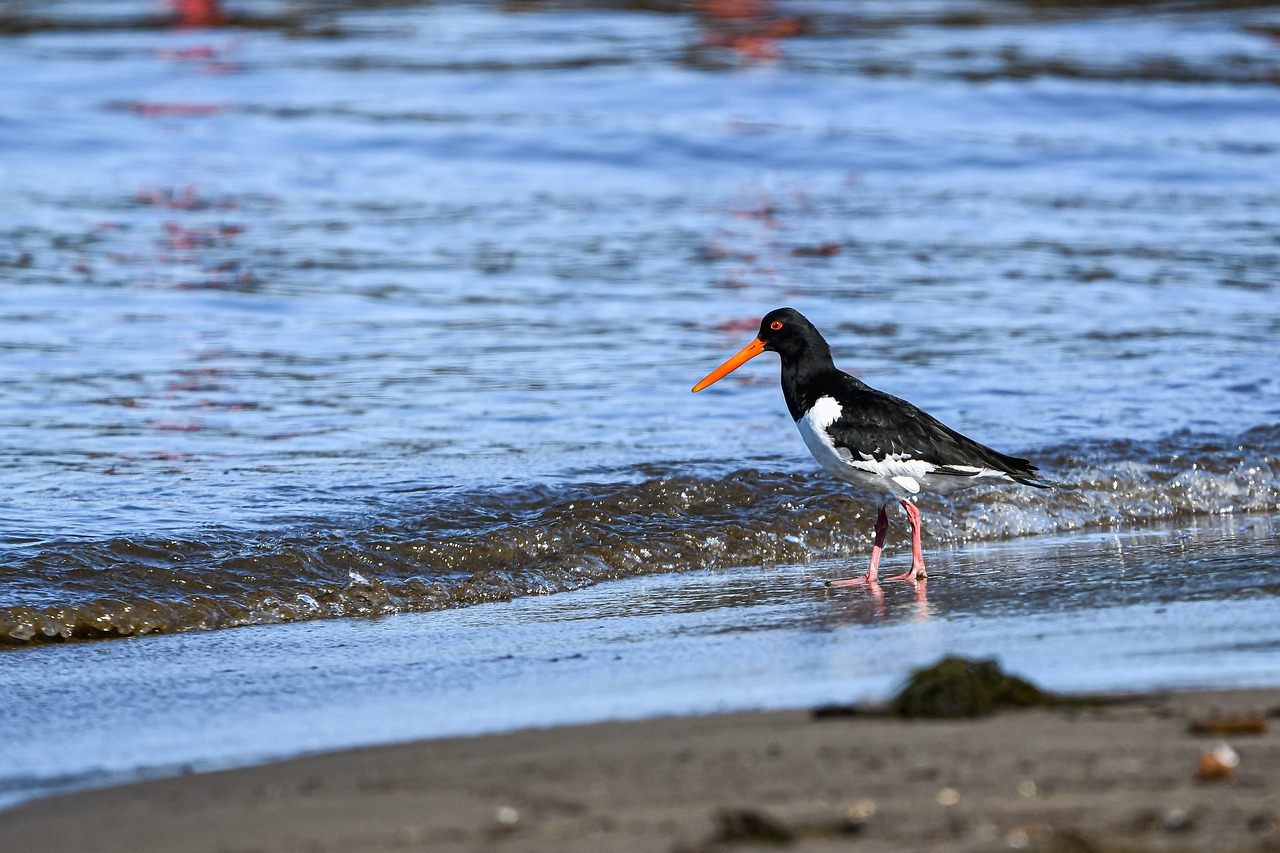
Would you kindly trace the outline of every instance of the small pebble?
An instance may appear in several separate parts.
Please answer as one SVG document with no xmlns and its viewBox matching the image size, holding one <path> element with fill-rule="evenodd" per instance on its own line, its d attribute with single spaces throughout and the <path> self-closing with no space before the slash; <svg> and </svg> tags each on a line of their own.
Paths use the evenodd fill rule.
<svg viewBox="0 0 1280 853">
<path fill-rule="evenodd" d="M 1220 780 L 1229 778 L 1233 775 L 1240 762 L 1238 754 L 1226 742 L 1217 742 L 1203 753 L 1199 761 L 1197 770 L 1199 778 L 1203 780 Z"/>
</svg>

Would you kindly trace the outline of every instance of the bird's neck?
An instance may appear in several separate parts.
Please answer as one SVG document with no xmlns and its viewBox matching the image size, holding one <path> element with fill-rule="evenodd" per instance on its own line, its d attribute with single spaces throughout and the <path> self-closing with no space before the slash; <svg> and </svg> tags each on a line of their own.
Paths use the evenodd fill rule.
<svg viewBox="0 0 1280 853">
<path fill-rule="evenodd" d="M 829 349 L 824 340 L 806 342 L 799 350 L 782 354 L 781 361 L 781 382 L 785 401 L 794 420 L 799 420 L 824 392 L 827 377 L 838 374 Z"/>
</svg>

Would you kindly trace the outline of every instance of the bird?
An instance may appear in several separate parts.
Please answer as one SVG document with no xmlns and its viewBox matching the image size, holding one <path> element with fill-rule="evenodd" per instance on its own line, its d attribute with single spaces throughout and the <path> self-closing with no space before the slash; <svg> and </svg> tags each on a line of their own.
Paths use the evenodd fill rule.
<svg viewBox="0 0 1280 853">
<path fill-rule="evenodd" d="M 887 507 L 896 500 L 907 514 L 912 541 L 912 563 L 909 571 L 885 580 L 920 582 L 927 577 L 921 545 L 921 514 L 913 499 L 925 492 L 945 493 L 980 484 L 1016 484 L 1049 489 L 1030 460 L 1001 453 L 952 429 L 910 402 L 874 388 L 835 367 L 828 343 L 814 325 L 796 309 L 785 307 L 772 310 L 762 318 L 756 338 L 697 383 L 691 390 L 699 393 L 765 351 L 780 355 L 782 391 L 786 405 L 808 449 L 825 472 L 844 482 L 877 495 L 877 515 L 869 568 L 863 576 L 827 581 L 826 586 L 876 585 L 888 527 Z"/>
</svg>

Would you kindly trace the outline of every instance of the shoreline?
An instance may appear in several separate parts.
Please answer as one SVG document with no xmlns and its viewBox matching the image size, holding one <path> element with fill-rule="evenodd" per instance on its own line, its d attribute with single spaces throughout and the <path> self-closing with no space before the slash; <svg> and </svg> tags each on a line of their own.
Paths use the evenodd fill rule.
<svg viewBox="0 0 1280 853">
<path fill-rule="evenodd" d="M 859 850 L 1280 850 L 1280 688 L 1140 694 L 1097 705 L 1067 704 L 970 720 L 908 721 L 865 716 L 817 718 L 811 711 L 764 711 L 612 722 L 362 748 L 237 769 L 158 779 L 35 800 L 0 812 L 0 841 L 5 850 L 93 848 L 100 851 L 361 850 L 723 850 L 766 843 L 804 850 L 846 849 L 855 841 Z M 1241 760 L 1231 778 L 1204 782 L 1196 771 L 1202 754 L 1217 742 L 1229 743 Z M 1192 719 L 1266 718 L 1263 733 L 1193 733 Z"/>
</svg>

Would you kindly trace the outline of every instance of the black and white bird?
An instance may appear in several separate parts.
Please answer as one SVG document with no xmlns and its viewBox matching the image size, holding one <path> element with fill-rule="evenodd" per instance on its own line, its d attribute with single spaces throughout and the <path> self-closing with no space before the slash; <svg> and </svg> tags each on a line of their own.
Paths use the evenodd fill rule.
<svg viewBox="0 0 1280 853">
<path fill-rule="evenodd" d="M 832 581 L 828 585 L 875 584 L 888 526 L 886 507 L 898 500 L 909 518 L 913 553 L 911 570 L 888 580 L 920 580 L 926 576 L 921 543 L 921 517 L 912 499 L 924 491 L 943 493 L 984 483 L 1012 483 L 1047 488 L 1036 476 L 1037 467 L 1025 459 L 1003 454 L 955 431 L 907 401 L 875 389 L 836 368 L 826 340 L 803 315 L 791 308 L 778 308 L 763 317 L 757 338 L 694 386 L 693 393 L 703 390 L 764 351 L 778 352 L 781 360 L 781 384 L 786 404 L 807 447 L 824 470 L 841 480 L 878 495 L 878 514 L 869 568 L 864 576 Z"/>
</svg>

